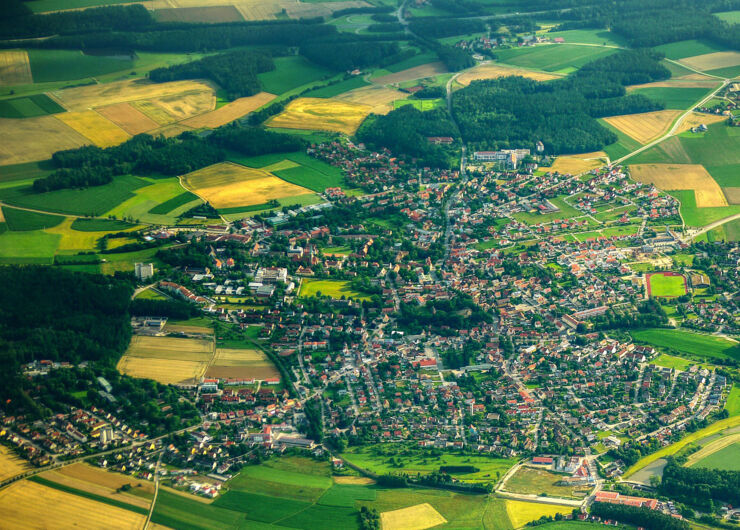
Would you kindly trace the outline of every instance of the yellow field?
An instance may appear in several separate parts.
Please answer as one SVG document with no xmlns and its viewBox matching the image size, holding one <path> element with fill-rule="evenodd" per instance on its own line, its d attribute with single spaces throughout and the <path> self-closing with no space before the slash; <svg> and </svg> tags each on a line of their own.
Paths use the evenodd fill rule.
<svg viewBox="0 0 740 530">
<path fill-rule="evenodd" d="M 357 485 L 370 485 L 375 484 L 375 481 L 367 477 L 353 476 L 334 476 L 333 479 L 336 484 Z"/>
<path fill-rule="evenodd" d="M 325 130 L 344 133 L 350 135 L 354 133 L 367 115 L 371 112 L 372 106 L 355 103 L 333 98 L 298 98 L 288 104 L 284 111 L 268 121 L 267 125 L 274 127 L 315 130 Z"/>
<path fill-rule="evenodd" d="M 428 503 L 425 503 L 405 508 L 381 513 L 381 522 L 383 530 L 422 530 L 446 523 L 448 521 Z"/>
<path fill-rule="evenodd" d="M 182 182 L 184 186 L 217 209 L 251 205 L 264 203 L 272 199 L 276 199 L 314 193 L 307 189 L 287 182 L 263 170 L 250 168 L 236 164 L 226 162 L 213 165 L 188 174 L 182 177 Z"/>
<path fill-rule="evenodd" d="M 227 104 L 220 108 L 186 120 L 183 124 L 195 128 L 207 127 L 208 128 L 214 128 L 219 127 L 240 118 L 266 104 L 273 100 L 276 96 L 266 92 L 261 92 L 253 96 L 240 98 Z"/>
<path fill-rule="evenodd" d="M 17 475 L 33 467 L 30 464 L 18 456 L 5 446 L 0 445 L 0 481 Z"/>
<path fill-rule="evenodd" d="M 372 79 L 373 83 L 384 85 L 398 83 L 406 81 L 425 78 L 449 72 L 443 62 L 435 62 L 415 67 Z"/>
<path fill-rule="evenodd" d="M 133 377 L 152 379 L 165 384 L 172 384 L 196 382 L 204 373 L 213 356 L 213 342 L 209 340 L 189 339 L 165 337 L 134 336 L 128 350 L 119 362 L 117 368 L 120 372 Z"/>
<path fill-rule="evenodd" d="M 2 209 L 2 208 L 0 208 L 0 223 L 6 222 L 5 221 L 4 215 Z"/>
<path fill-rule="evenodd" d="M 155 121 L 140 110 L 127 103 L 116 104 L 98 108 L 97 112 L 117 125 L 129 134 L 134 135 L 150 131 L 159 127 L 159 123 Z"/>
<path fill-rule="evenodd" d="M 117 145 L 126 141 L 130 136 L 122 129 L 109 120 L 105 118 L 95 111 L 89 110 L 87 111 L 62 113 L 57 115 L 56 118 L 86 137 L 94 144 L 99 147 L 108 147 Z"/>
<path fill-rule="evenodd" d="M 732 51 L 726 52 L 718 52 L 706 54 L 680 59 L 679 62 L 697 70 L 703 71 L 735 66 L 740 65 L 740 53 Z"/>
<path fill-rule="evenodd" d="M 232 349 L 218 348 L 213 362 L 207 371 L 206 376 L 210 378 L 238 378 L 262 380 L 281 377 L 279 373 L 272 362 L 261 351 L 248 349 Z"/>
<path fill-rule="evenodd" d="M 627 86 L 627 91 L 644 88 L 706 88 L 708 89 L 719 85 L 718 81 L 715 79 L 708 78 L 700 74 L 694 74 L 691 76 L 687 76 L 686 78 L 674 79 L 636 85 Z"/>
<path fill-rule="evenodd" d="M 161 107 L 152 101 L 144 100 L 130 102 L 130 105 L 156 123 L 161 126 L 172 124 L 175 118 L 170 115 Z"/>
<path fill-rule="evenodd" d="M 5 51 L 0 51 L 0 85 L 10 86 L 11 85 L 28 84 L 33 82 L 28 55 L 25 50 L 7 50 Z"/>
<path fill-rule="evenodd" d="M 720 187 L 702 165 L 694 164 L 638 164 L 630 166 L 632 179 L 642 182 L 651 183 L 662 190 L 694 190 L 697 207 L 720 207 L 729 205 Z"/>
<path fill-rule="evenodd" d="M 43 116 L 39 117 L 22 119 L 6 119 L 0 118 L 0 165 L 14 164 L 47 159 L 56 151 L 76 148 L 91 143 L 88 139 L 53 116 Z"/>
<path fill-rule="evenodd" d="M 726 120 L 726 116 L 722 116 L 692 112 L 681 123 L 676 132 L 676 134 L 687 131 L 694 127 L 698 126 L 702 124 L 708 125 Z"/>
<path fill-rule="evenodd" d="M 340 95 L 335 98 L 354 103 L 358 103 L 372 106 L 372 112 L 376 114 L 386 114 L 393 109 L 392 103 L 396 100 L 406 99 L 408 94 L 395 89 L 382 86 L 370 86 L 356 89 Z"/>
<path fill-rule="evenodd" d="M 576 154 L 558 157 L 550 168 L 542 168 L 546 171 L 555 171 L 566 174 L 580 174 L 604 165 L 605 161 L 607 157 L 606 153 L 602 151 L 588 153 Z"/>
<path fill-rule="evenodd" d="M 214 330 L 210 328 L 196 326 L 182 325 L 178 325 L 167 323 L 165 326 L 165 331 L 176 333 L 186 333 L 199 334 L 212 335 L 214 332 Z"/>
<path fill-rule="evenodd" d="M 510 521 L 514 528 L 519 528 L 523 527 L 529 522 L 537 520 L 543 516 L 549 516 L 553 517 L 557 514 L 567 514 L 572 512 L 572 507 L 512 500 L 506 500 L 506 508 Z"/>
<path fill-rule="evenodd" d="M 51 234 L 60 234 L 61 238 L 59 244 L 58 250 L 74 252 L 95 250 L 98 240 L 108 233 L 131 231 L 140 228 L 137 226 L 121 230 L 88 232 L 75 230 L 70 227 L 75 219 L 70 217 L 65 219 L 62 223 L 54 227 L 45 229 L 44 231 Z"/>
<path fill-rule="evenodd" d="M 0 510 L 3 528 L 32 529 L 46 528 L 65 529 L 78 528 L 106 530 L 112 528 L 137 530 L 142 527 L 147 517 L 140 514 L 71 494 L 28 481 L 18 481 L 0 491 Z"/>
<path fill-rule="evenodd" d="M 299 164 L 287 159 L 269 165 L 261 168 L 259 168 L 265 171 L 272 173 L 279 171 L 296 167 L 299 167 Z"/>
<path fill-rule="evenodd" d="M 544 72 L 539 72 L 520 68 L 510 67 L 494 64 L 483 64 L 466 71 L 455 79 L 457 82 L 464 86 L 468 86 L 473 80 L 494 79 L 510 76 L 519 76 L 539 81 L 545 81 L 559 78 L 560 76 Z"/>
<path fill-rule="evenodd" d="M 151 100 L 176 120 L 176 121 L 183 120 L 211 111 L 215 108 L 216 98 L 212 91 L 200 91 L 195 93 L 168 95 Z"/>
<path fill-rule="evenodd" d="M 665 110 L 659 111 L 619 116 L 604 118 L 605 121 L 642 144 L 645 144 L 667 132 L 673 122 L 682 112 L 678 110 Z"/>
</svg>

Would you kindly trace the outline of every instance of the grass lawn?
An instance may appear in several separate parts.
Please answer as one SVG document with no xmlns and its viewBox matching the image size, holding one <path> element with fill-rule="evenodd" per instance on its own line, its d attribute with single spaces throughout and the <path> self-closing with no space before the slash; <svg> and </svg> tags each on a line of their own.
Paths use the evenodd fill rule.
<svg viewBox="0 0 740 530">
<path fill-rule="evenodd" d="M 654 273 L 649 276 L 650 294 L 654 297 L 679 297 L 686 294 L 686 280 L 684 276 L 680 275 L 671 275 L 660 273 Z"/>
<path fill-rule="evenodd" d="M 630 94 L 640 94 L 657 101 L 664 103 L 666 109 L 678 109 L 682 110 L 690 108 L 708 94 L 710 90 L 705 88 L 664 87 L 656 88 L 651 87 L 647 88 L 642 88 L 629 91 Z"/>
<path fill-rule="evenodd" d="M 556 474 L 546 470 L 527 467 L 521 467 L 518 471 L 507 480 L 504 486 L 504 490 L 514 493 L 555 496 L 554 497 L 572 498 L 576 497 L 574 487 L 557 485 L 558 482 L 562 480 L 565 475 Z"/>
<path fill-rule="evenodd" d="M 540 45 L 532 47 L 503 49 L 496 51 L 499 62 L 505 63 L 526 68 L 564 73 L 571 73 L 587 63 L 599 58 L 618 52 L 614 49 L 595 46 L 581 46 L 564 44 L 558 45 L 552 45 Z"/>
<path fill-rule="evenodd" d="M 146 289 L 138 294 L 135 298 L 137 299 L 150 300 L 168 300 L 168 297 L 152 289 Z"/>
<path fill-rule="evenodd" d="M 740 345 L 723 338 L 674 329 L 657 329 L 631 330 L 632 337 L 638 341 L 650 344 L 659 348 L 664 348 L 682 353 L 704 358 L 710 358 L 725 359 L 729 358 L 740 359 Z"/>
<path fill-rule="evenodd" d="M 725 408 L 728 412 L 731 417 L 735 416 L 740 415 L 740 387 L 738 384 L 734 384 L 727 398 Z"/>
<path fill-rule="evenodd" d="M 665 354 L 660 354 L 657 358 L 652 361 L 652 364 L 662 367 L 675 369 L 677 370 L 684 371 L 690 366 L 697 363 L 680 357 L 678 357 Z"/>
<path fill-rule="evenodd" d="M 8 229 L 12 231 L 28 231 L 39 230 L 56 226 L 62 223 L 66 219 L 62 216 L 45 214 L 17 209 L 16 208 L 4 207 L 2 210 Z"/>
<path fill-rule="evenodd" d="M 287 57 L 278 57 L 274 60 L 276 68 L 272 71 L 259 74 L 258 75 L 264 91 L 279 95 L 311 82 L 317 81 L 323 78 L 332 76 L 334 72 L 315 64 L 300 56 L 291 56 Z"/>
<path fill-rule="evenodd" d="M 347 298 L 351 298 L 359 300 L 366 300 L 370 298 L 352 289 L 349 281 L 330 280 L 310 279 L 304 278 L 302 282 L 298 296 L 302 298 L 309 298 L 315 296 L 328 296 L 335 299 Z"/>
<path fill-rule="evenodd" d="M 705 468 L 723 470 L 740 471 L 740 443 L 735 443 L 703 458 L 689 467 L 696 468 Z"/>
</svg>

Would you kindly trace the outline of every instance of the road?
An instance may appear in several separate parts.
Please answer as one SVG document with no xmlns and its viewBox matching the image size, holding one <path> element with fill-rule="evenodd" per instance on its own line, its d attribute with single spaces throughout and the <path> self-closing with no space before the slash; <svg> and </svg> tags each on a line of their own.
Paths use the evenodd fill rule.
<svg viewBox="0 0 740 530">
<path fill-rule="evenodd" d="M 159 468 L 161 464 L 162 457 L 164 453 L 164 450 L 160 450 L 159 456 L 155 466 L 154 473 L 155 490 L 148 515 L 143 527 L 143 530 L 147 530 L 156 504 L 159 488 L 159 483 L 160 479 L 159 472 Z"/>
</svg>

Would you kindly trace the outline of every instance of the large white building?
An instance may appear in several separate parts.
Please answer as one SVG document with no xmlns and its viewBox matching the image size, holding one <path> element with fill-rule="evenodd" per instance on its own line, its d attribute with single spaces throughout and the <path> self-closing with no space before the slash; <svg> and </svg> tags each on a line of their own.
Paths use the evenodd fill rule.
<svg viewBox="0 0 740 530">
<path fill-rule="evenodd" d="M 525 157 L 530 155 L 530 149 L 504 149 L 506 150 L 494 151 L 480 151 L 474 153 L 474 160 L 482 162 L 492 162 L 500 165 L 505 169 L 516 169 Z"/>
<path fill-rule="evenodd" d="M 154 273 L 154 268 L 152 263 L 135 263 L 135 276 L 140 280 L 145 280 L 152 277 Z"/>
</svg>

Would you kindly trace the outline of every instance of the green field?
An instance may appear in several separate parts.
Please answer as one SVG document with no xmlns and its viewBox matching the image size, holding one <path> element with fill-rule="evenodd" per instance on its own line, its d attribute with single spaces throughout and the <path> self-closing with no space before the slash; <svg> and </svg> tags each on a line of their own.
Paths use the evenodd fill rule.
<svg viewBox="0 0 740 530">
<path fill-rule="evenodd" d="M 26 3 L 34 13 L 42 13 L 51 11 L 73 9 L 102 6 L 124 3 L 128 3 L 128 0 L 33 0 Z"/>
<path fill-rule="evenodd" d="M 658 46 L 655 49 L 664 53 L 667 59 L 675 60 L 693 56 L 717 52 L 726 50 L 716 45 L 707 41 L 691 40 L 677 42 Z"/>
<path fill-rule="evenodd" d="M 121 231 L 129 229 L 136 225 L 120 220 L 106 219 L 91 219 L 79 218 L 74 220 L 71 226 L 73 230 L 84 232 Z"/>
<path fill-rule="evenodd" d="M 542 469 L 537 469 L 529 467 L 521 467 L 507 480 L 504 486 L 505 490 L 514 493 L 540 495 L 544 494 L 548 496 L 568 498 L 579 497 L 574 492 L 575 487 L 558 485 L 559 482 L 563 479 L 564 475 L 558 474 Z"/>
<path fill-rule="evenodd" d="M 657 329 L 631 330 L 632 337 L 637 341 L 647 343 L 654 346 L 701 358 L 734 359 L 740 359 L 740 345 L 723 338 L 673 329 Z"/>
<path fill-rule="evenodd" d="M 155 214 L 167 214 L 180 207 L 191 202 L 198 201 L 198 197 L 190 192 L 186 191 L 174 197 L 151 208 L 148 213 Z"/>
<path fill-rule="evenodd" d="M 696 202 L 695 194 L 693 190 L 678 190 L 667 192 L 672 196 L 679 200 L 681 203 L 680 211 L 686 225 L 698 227 L 703 226 L 732 215 L 740 213 L 740 205 L 731 205 L 724 207 L 705 207 L 701 208 L 697 207 Z"/>
<path fill-rule="evenodd" d="M 740 415 L 740 386 L 734 383 L 728 396 L 725 405 L 725 409 L 731 417 L 733 416 Z"/>
<path fill-rule="evenodd" d="M 445 106 L 445 101 L 442 99 L 404 99 L 400 100 L 395 100 L 393 103 L 395 109 L 408 105 L 412 105 L 417 109 L 423 111 L 434 110 L 432 109 L 440 108 Z"/>
<path fill-rule="evenodd" d="M 64 112 L 67 111 L 54 101 L 44 94 L 36 94 L 36 95 L 0 100 L 0 118 L 13 118 L 17 119 L 33 117 Z"/>
<path fill-rule="evenodd" d="M 594 46 L 582 46 L 563 44 L 559 45 L 542 45 L 531 47 L 496 50 L 499 62 L 527 68 L 563 73 L 571 73 L 587 63 L 594 60 L 617 52 L 617 49 Z"/>
<path fill-rule="evenodd" d="M 181 202 L 190 196 L 182 186 L 177 178 L 163 178 L 155 179 L 141 177 L 146 186 L 133 189 L 133 196 L 118 204 L 106 213 L 119 218 L 127 218 L 142 222 L 154 224 L 174 224 L 178 216 L 203 201 L 193 195 L 189 202 Z M 153 213 L 162 204 L 166 204 L 167 214 L 161 214 Z M 173 203 L 178 203 L 174 207 Z"/>
<path fill-rule="evenodd" d="M 598 119 L 599 123 L 604 127 L 616 134 L 618 141 L 607 146 L 603 149 L 607 154 L 611 160 L 616 160 L 623 157 L 640 148 L 641 144 L 635 140 L 609 124 L 602 119 Z"/>
<path fill-rule="evenodd" d="M 8 231 L 0 234 L 0 263 L 23 263 L 52 264 L 54 254 L 59 245 L 61 235 L 57 234 L 51 234 L 41 231 L 17 232 Z"/>
<path fill-rule="evenodd" d="M 564 39 L 566 44 L 572 43 L 597 44 L 611 46 L 621 46 L 625 45 L 624 39 L 620 36 L 612 32 L 605 30 L 569 30 L 565 31 L 550 31 L 544 35 L 552 39 L 560 37 Z"/>
<path fill-rule="evenodd" d="M 350 285 L 350 281 L 310 279 L 304 278 L 302 282 L 298 296 L 302 298 L 309 298 L 315 296 L 328 296 L 335 299 L 350 298 L 358 300 L 366 300 L 368 297 L 359 292 L 353 290 Z"/>
<path fill-rule="evenodd" d="M 392 73 L 396 73 L 411 68 L 434 62 L 439 60 L 436 54 L 429 52 L 420 53 L 412 57 L 385 67 L 383 69 Z"/>
<path fill-rule="evenodd" d="M 679 297 L 686 294 L 686 279 L 682 276 L 675 276 L 658 273 L 654 273 L 649 278 L 650 292 L 652 297 Z"/>
<path fill-rule="evenodd" d="M 660 354 L 657 358 L 652 361 L 652 364 L 663 367 L 668 368 L 684 371 L 690 366 L 696 363 L 689 360 L 674 356 L 665 354 Z"/>
<path fill-rule="evenodd" d="M 629 92 L 631 94 L 640 94 L 665 104 L 665 109 L 676 109 L 683 110 L 691 108 L 706 95 L 710 92 L 710 89 L 702 88 L 667 87 L 654 88 L 653 87 L 636 89 Z"/>
<path fill-rule="evenodd" d="M 276 68 L 272 71 L 259 74 L 258 75 L 264 90 L 271 93 L 279 95 L 311 82 L 317 81 L 323 78 L 331 77 L 334 73 L 323 67 L 313 64 L 301 56 L 292 56 L 288 57 L 278 57 L 274 60 Z"/>
<path fill-rule="evenodd" d="M 57 215 L 51 215 L 27 211 L 3 206 L 2 210 L 8 229 L 12 231 L 30 231 L 53 227 L 62 223 L 65 218 Z"/>
<path fill-rule="evenodd" d="M 703 458 L 691 466 L 693 468 L 706 468 L 723 470 L 740 471 L 740 443 L 735 443 Z"/>
<path fill-rule="evenodd" d="M 51 161 L 47 160 L 48 161 L 33 162 L 11 165 L 0 166 L 0 183 L 11 182 L 21 180 L 40 178 L 47 176 L 56 169 Z"/>
<path fill-rule="evenodd" d="M 134 61 L 130 56 L 116 57 L 85 55 L 80 51 L 70 50 L 51 50 L 29 49 L 28 53 L 34 83 L 75 80 L 128 70 L 135 68 Z"/>
<path fill-rule="evenodd" d="M 231 528 L 247 528 L 247 519 L 242 513 L 203 503 L 196 500 L 191 500 L 183 496 L 160 489 L 152 518 L 152 522 L 174 528 L 185 530 L 203 529 L 208 530 L 219 530 L 226 527 Z"/>
<path fill-rule="evenodd" d="M 722 20 L 732 24 L 736 24 L 740 23 L 740 10 L 736 11 L 731 11 L 716 13 L 713 14 Z"/>
<path fill-rule="evenodd" d="M 370 84 L 364 80 L 362 76 L 355 76 L 339 83 L 313 90 L 304 95 L 307 97 L 315 97 L 328 98 L 336 96 L 352 90 L 366 86 Z"/>
</svg>

